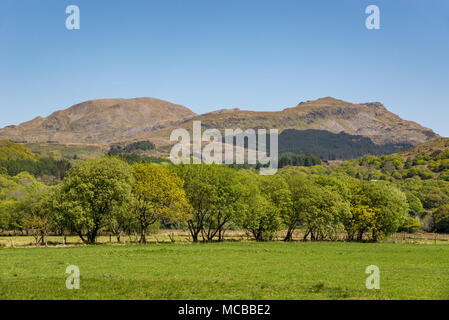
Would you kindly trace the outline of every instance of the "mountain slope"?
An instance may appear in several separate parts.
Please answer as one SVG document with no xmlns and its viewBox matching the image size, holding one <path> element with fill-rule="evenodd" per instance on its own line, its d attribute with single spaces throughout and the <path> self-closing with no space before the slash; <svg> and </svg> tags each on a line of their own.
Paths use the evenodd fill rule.
<svg viewBox="0 0 449 320">
<path fill-rule="evenodd" d="M 305 130 L 285 129 L 279 136 L 279 153 L 310 154 L 316 155 L 325 160 L 344 160 L 357 158 L 366 155 L 377 155 L 390 154 L 400 150 L 410 149 L 411 145 L 399 144 L 388 144 L 378 145 L 373 143 L 369 138 L 358 135 L 352 135 L 342 132 L 337 134 L 322 130 L 315 130 L 311 129 Z M 267 136 L 267 142 L 269 142 L 269 137 Z"/>
<path fill-rule="evenodd" d="M 378 145 L 393 144 L 415 145 L 439 137 L 433 131 L 416 123 L 404 120 L 389 111 L 380 103 L 355 104 L 328 97 L 313 101 L 303 102 L 294 107 L 274 112 L 245 111 L 237 109 L 216 111 L 201 115 L 196 115 L 186 107 L 151 98 L 94 100 L 85 102 L 54 113 L 46 118 L 37 118 L 17 126 L 10 126 L 0 130 L 0 138 L 18 141 L 39 142 L 56 141 L 60 143 L 80 143 L 101 144 L 105 143 L 150 140 L 166 151 L 173 144 L 169 141 L 170 133 L 177 128 L 192 129 L 193 120 L 201 121 L 203 128 L 232 129 L 262 128 L 283 130 L 288 129 L 305 130 L 309 129 L 324 130 L 334 133 L 344 132 L 351 135 L 359 135 L 370 139 Z"/>
<path fill-rule="evenodd" d="M 420 144 L 408 150 L 398 153 L 398 155 L 404 158 L 414 157 L 419 154 L 423 153 L 433 157 L 437 156 L 444 151 L 449 152 L 449 138 L 439 138 Z"/>
<path fill-rule="evenodd" d="M 30 121 L 23 123 L 18 126 L 10 126 L 0 130 L 0 138 L 9 139 L 16 141 L 39 142 L 56 141 L 60 143 L 106 143 L 128 138 L 140 133 L 157 130 L 195 116 L 193 112 L 183 106 L 152 98 L 136 98 L 134 99 L 108 99 L 87 101 L 73 106 L 65 110 L 55 112 L 46 118 L 38 117 Z"/>
<path fill-rule="evenodd" d="M 377 102 L 361 104 L 355 104 L 328 97 L 313 101 L 303 102 L 292 108 L 288 108 L 281 111 L 271 112 L 246 111 L 237 109 L 216 111 L 198 116 L 177 126 L 191 131 L 193 125 L 192 120 L 201 121 L 203 129 L 216 128 L 222 130 L 226 128 L 239 128 L 243 129 L 252 128 L 273 128 L 278 129 L 280 133 L 285 129 L 308 130 L 306 129 L 324 130 L 334 133 L 343 132 L 352 135 L 365 136 L 378 145 L 393 144 L 415 145 L 439 137 L 430 129 L 423 127 L 417 123 L 405 120 L 387 110 L 382 104 Z M 139 135 L 135 139 L 140 140 L 150 139 L 158 144 L 168 143 L 170 132 L 176 127 L 169 127 L 164 129 Z"/>
</svg>

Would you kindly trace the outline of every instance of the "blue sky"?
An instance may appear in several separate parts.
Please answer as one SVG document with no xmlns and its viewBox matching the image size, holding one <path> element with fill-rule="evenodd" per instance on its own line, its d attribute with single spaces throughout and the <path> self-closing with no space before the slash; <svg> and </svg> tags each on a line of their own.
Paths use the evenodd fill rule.
<svg viewBox="0 0 449 320">
<path fill-rule="evenodd" d="M 441 135 L 449 137 L 449 1 L 393 0 L 383 1 L 343 0 L 315 1 L 267 0 L 160 0 L 155 1 L 121 0 L 110 1 L 90 0 L 0 0 L 0 127 L 29 120 L 39 115 L 46 116 L 55 111 L 89 99 L 108 98 L 154 97 L 185 105 L 198 113 L 233 107 L 255 110 L 279 110 L 307 100 L 330 96 L 353 102 L 381 101 L 391 111 L 433 129 Z M 65 8 L 72 4 L 80 6 L 81 29 L 68 31 L 65 27 Z M 380 7 L 381 30 L 368 30 L 365 26 L 365 9 L 370 3 Z"/>
</svg>

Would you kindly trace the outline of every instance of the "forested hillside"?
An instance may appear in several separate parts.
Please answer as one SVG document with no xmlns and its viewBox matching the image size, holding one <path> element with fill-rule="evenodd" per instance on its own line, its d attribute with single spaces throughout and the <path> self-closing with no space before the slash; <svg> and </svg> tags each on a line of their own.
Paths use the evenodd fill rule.
<svg viewBox="0 0 449 320">
<path fill-rule="evenodd" d="M 341 173 L 360 180 L 371 181 L 388 181 L 396 185 L 405 192 L 409 201 L 413 215 L 420 218 L 423 227 L 427 230 L 433 230 L 441 232 L 449 232 L 449 138 L 440 138 L 418 146 L 411 150 L 387 156 L 367 156 L 354 160 L 349 160 L 339 164 L 333 164 L 325 167 L 319 166 L 311 168 L 310 172 L 321 175 Z"/>
<path fill-rule="evenodd" d="M 279 136 L 279 153 L 285 153 L 289 152 L 299 154 L 314 154 L 325 160 L 344 160 L 357 158 L 368 154 L 373 155 L 379 155 L 390 154 L 400 150 L 411 149 L 412 145 L 403 143 L 401 144 L 393 144 L 389 143 L 380 145 L 373 143 L 370 138 L 356 135 L 352 135 L 342 132 L 336 134 L 328 131 L 320 130 L 304 130 L 286 129 Z"/>
<path fill-rule="evenodd" d="M 7 140 L 0 140 L 0 161 L 16 160 L 37 159 L 39 156 L 26 148 L 20 145 Z"/>
<path fill-rule="evenodd" d="M 8 141 L 0 141 L 0 173 L 6 174 L 10 176 L 15 176 L 22 172 L 26 172 L 43 181 L 49 184 L 55 183 L 63 179 L 66 173 L 71 168 L 71 163 L 65 159 L 55 159 L 52 157 L 43 157 L 33 152 L 21 145 Z"/>
</svg>

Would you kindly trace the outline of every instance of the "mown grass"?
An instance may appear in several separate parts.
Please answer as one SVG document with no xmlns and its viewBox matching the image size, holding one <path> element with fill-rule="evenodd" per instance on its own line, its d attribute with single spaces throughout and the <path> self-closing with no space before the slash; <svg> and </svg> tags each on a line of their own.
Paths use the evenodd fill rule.
<svg viewBox="0 0 449 320">
<path fill-rule="evenodd" d="M 308 243 L 298 242 L 290 243 L 272 242 L 266 243 L 236 242 L 231 243 L 187 244 L 110 245 L 52 248 L 12 248 L 0 249 L 0 299 L 449 299 L 449 245 L 434 245 L 347 243 Z M 365 285 L 365 267 L 373 264 L 380 268 L 381 290 L 366 290 Z M 81 288 L 77 290 L 67 290 L 65 268 L 70 265 L 78 265 L 81 275 Z"/>
</svg>

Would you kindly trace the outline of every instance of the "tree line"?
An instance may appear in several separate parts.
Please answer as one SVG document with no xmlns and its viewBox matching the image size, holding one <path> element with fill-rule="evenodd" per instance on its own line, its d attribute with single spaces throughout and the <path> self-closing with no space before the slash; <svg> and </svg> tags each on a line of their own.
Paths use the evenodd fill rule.
<svg viewBox="0 0 449 320">
<path fill-rule="evenodd" d="M 22 159 L 0 160 L 0 172 L 6 173 L 11 176 L 15 176 L 20 173 L 25 171 L 31 174 L 36 177 L 52 177 L 56 180 L 62 180 L 64 177 L 67 171 L 71 168 L 71 164 L 68 160 L 64 159 L 59 160 L 51 158 L 46 158 L 42 157 L 37 159 Z"/>
<path fill-rule="evenodd" d="M 323 130 L 318 130 L 310 129 L 306 130 L 286 129 L 281 132 L 279 136 L 279 153 L 314 154 L 323 160 L 344 160 L 358 158 L 367 155 L 377 155 L 390 154 L 402 150 L 412 149 L 412 145 L 406 144 L 388 144 L 378 145 L 374 143 L 370 138 L 358 135 L 351 135 L 343 132 L 335 133 Z"/>
<path fill-rule="evenodd" d="M 238 170 L 218 165 L 181 165 L 145 163 L 128 164 L 116 157 L 105 157 L 76 163 L 58 185 L 35 188 L 14 205 L 0 207 L 0 228 L 23 230 L 35 236 L 36 243 L 43 242 L 50 233 L 64 235 L 77 234 L 84 243 L 95 243 L 99 232 L 107 231 L 116 236 L 119 243 L 122 235 L 139 234 L 139 243 L 146 243 L 146 237 L 154 224 L 161 223 L 188 230 L 193 241 L 222 241 L 227 230 L 234 229 L 244 229 L 256 241 L 272 240 L 277 232 L 285 230 L 285 241 L 292 240 L 294 230 L 301 229 L 304 233 L 304 240 L 337 240 L 337 234 L 344 232 L 348 241 L 378 240 L 410 224 L 410 205 L 406 195 L 398 188 L 387 182 L 362 181 L 345 175 L 325 176 L 306 174 L 297 168 L 289 167 L 272 176 L 259 175 L 255 170 Z"/>
<path fill-rule="evenodd" d="M 139 141 L 124 145 L 120 144 L 112 144 L 108 152 L 108 155 L 112 156 L 113 155 L 125 154 L 129 153 L 133 153 L 137 151 L 144 151 L 155 150 L 156 148 L 155 144 L 149 141 Z"/>
</svg>

